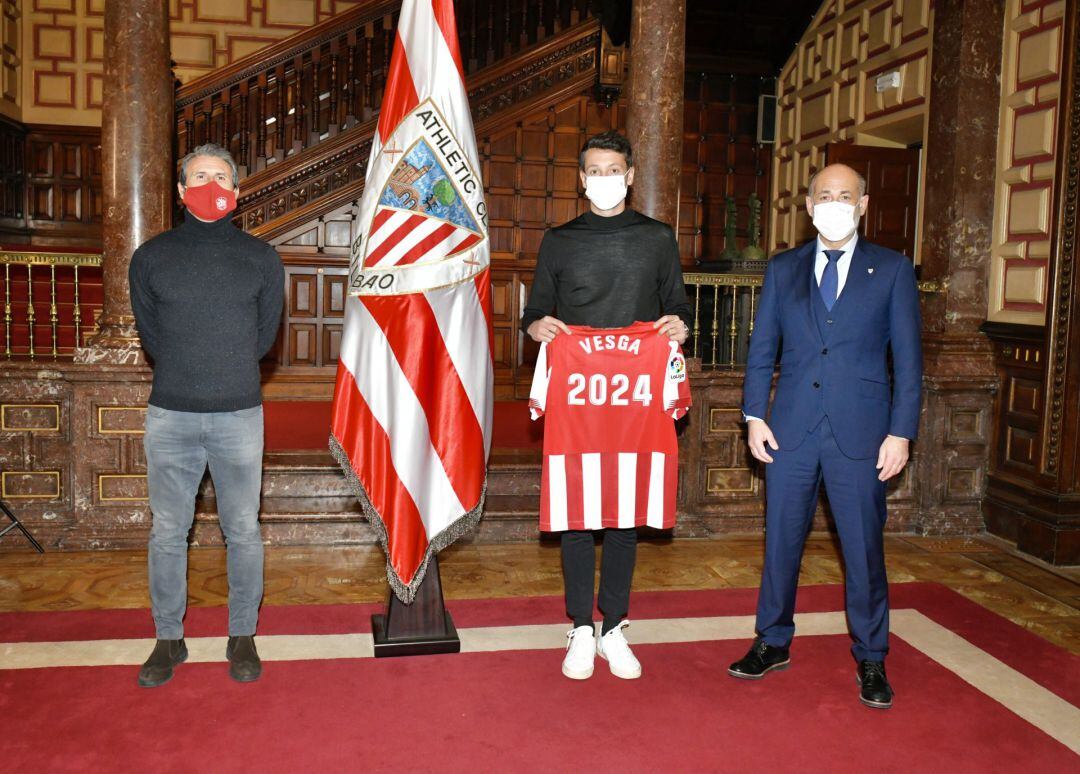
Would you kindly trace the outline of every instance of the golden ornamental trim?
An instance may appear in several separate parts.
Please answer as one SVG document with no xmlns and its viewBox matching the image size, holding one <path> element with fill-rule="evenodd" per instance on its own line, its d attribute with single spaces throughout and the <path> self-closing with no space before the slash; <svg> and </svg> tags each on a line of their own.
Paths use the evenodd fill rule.
<svg viewBox="0 0 1080 774">
<path fill-rule="evenodd" d="M 699 273 L 683 273 L 684 284 L 693 285 L 703 285 L 745 287 L 762 287 L 764 276 L 760 274 Z"/>
<path fill-rule="evenodd" d="M 105 496 L 103 484 L 105 480 L 122 479 L 138 479 L 147 480 L 147 474 L 98 474 L 97 481 L 98 498 L 100 503 L 123 502 L 148 502 L 149 497 L 121 497 Z"/>
<path fill-rule="evenodd" d="M 62 497 L 61 478 L 60 471 L 47 470 L 43 471 L 6 471 L 0 472 L 0 497 L 6 500 L 57 500 Z M 52 476 L 55 482 L 54 494 L 14 494 L 9 491 L 7 485 L 9 476 L 13 478 L 17 476 Z"/>
<path fill-rule="evenodd" d="M 59 416 L 61 408 L 59 404 L 51 403 L 2 403 L 0 407 L 0 431 L 9 432 L 35 432 L 39 431 L 54 432 L 59 432 L 60 428 Z M 55 422 L 53 426 L 35 426 L 17 427 L 8 425 L 7 420 L 9 410 L 27 409 L 38 408 L 53 409 L 55 413 Z"/>
<path fill-rule="evenodd" d="M 102 255 L 92 253 L 78 253 L 27 251 L 0 250 L 0 265 L 8 264 L 15 265 L 76 266 L 100 266 L 102 262 Z"/>
<path fill-rule="evenodd" d="M 104 413 L 107 411 L 133 411 L 146 413 L 146 406 L 97 406 L 97 433 L 104 435 L 145 435 L 145 429 L 121 430 L 105 429 L 104 420 Z"/>
</svg>

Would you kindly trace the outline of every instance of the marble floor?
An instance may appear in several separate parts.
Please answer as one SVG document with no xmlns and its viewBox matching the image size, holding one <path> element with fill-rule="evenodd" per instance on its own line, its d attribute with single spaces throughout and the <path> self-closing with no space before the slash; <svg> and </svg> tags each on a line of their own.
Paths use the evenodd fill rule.
<svg viewBox="0 0 1080 774">
<path fill-rule="evenodd" d="M 1080 567 L 1057 568 L 1021 555 L 1004 542 L 991 537 L 947 538 L 888 536 L 886 546 L 890 582 L 939 582 L 1073 653 L 1080 653 Z M 82 552 L 37 554 L 21 550 L 0 552 L 0 611 L 148 607 L 145 551 Z M 266 559 L 266 605 L 351 603 L 381 601 L 386 597 L 383 554 L 377 547 L 269 547 Z M 635 590 L 756 588 L 761 570 L 762 539 L 760 535 L 735 535 L 713 540 L 648 540 L 641 542 L 634 584 Z M 447 598 L 467 598 L 562 594 L 558 544 L 552 540 L 520 544 L 452 546 L 441 554 L 441 573 Z M 227 597 L 224 549 L 199 547 L 190 552 L 189 568 L 191 605 L 224 605 Z M 838 545 L 833 535 L 815 533 L 808 541 L 800 579 L 803 584 L 838 583 L 843 580 Z"/>
</svg>

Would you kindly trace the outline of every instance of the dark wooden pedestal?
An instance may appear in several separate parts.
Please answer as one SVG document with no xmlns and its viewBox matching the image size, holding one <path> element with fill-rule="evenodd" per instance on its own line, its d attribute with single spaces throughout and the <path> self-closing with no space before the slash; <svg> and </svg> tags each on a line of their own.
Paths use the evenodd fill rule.
<svg viewBox="0 0 1080 774">
<path fill-rule="evenodd" d="M 372 616 L 374 651 L 375 657 L 410 656 L 460 652 L 460 642 L 450 614 L 445 608 L 442 591 L 437 557 L 432 557 L 425 576 L 412 603 L 406 606 L 390 589 L 386 613 Z"/>
</svg>

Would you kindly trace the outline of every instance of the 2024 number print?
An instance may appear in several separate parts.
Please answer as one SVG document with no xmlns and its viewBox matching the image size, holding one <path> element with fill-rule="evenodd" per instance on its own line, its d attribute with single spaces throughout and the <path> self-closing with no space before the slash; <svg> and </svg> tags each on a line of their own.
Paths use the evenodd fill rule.
<svg viewBox="0 0 1080 774">
<path fill-rule="evenodd" d="M 649 374 L 638 375 L 631 392 L 629 376 L 622 374 L 614 374 L 609 378 L 603 374 L 593 374 L 587 378 L 583 373 L 573 373 L 568 376 L 569 391 L 567 395 L 568 405 L 585 406 L 587 400 L 589 404 L 597 406 L 605 405 L 620 406 L 628 406 L 632 400 L 648 407 L 652 401 L 651 383 Z"/>
</svg>

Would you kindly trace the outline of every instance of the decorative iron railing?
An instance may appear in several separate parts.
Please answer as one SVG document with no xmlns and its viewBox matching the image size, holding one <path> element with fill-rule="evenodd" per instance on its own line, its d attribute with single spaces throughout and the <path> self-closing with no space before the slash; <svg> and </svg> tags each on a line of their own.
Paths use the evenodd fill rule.
<svg viewBox="0 0 1080 774">
<path fill-rule="evenodd" d="M 687 354 L 700 360 L 702 368 L 708 369 L 737 367 L 745 363 L 747 349 L 763 275 L 758 274 L 686 273 L 683 278 L 693 310 L 693 321 L 690 338 L 683 349 Z"/>
<path fill-rule="evenodd" d="M 0 268 L 2 272 L 4 312 L 3 317 L 3 345 L 5 358 L 71 357 L 76 349 L 95 328 L 97 315 L 102 304 L 100 267 L 102 256 L 95 254 L 23 250 L 19 251 L 0 251 Z"/>
</svg>

